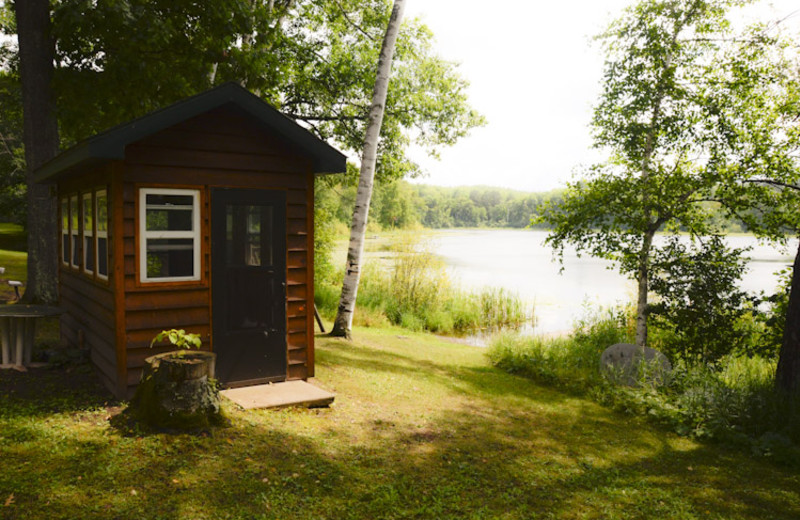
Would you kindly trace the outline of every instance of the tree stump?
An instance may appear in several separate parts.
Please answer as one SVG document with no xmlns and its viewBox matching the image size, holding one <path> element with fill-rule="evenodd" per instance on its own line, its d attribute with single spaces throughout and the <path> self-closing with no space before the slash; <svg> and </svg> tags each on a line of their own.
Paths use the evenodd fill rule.
<svg viewBox="0 0 800 520">
<path fill-rule="evenodd" d="M 141 381 L 131 402 L 132 410 L 137 417 L 154 427 L 184 430 L 191 430 L 205 428 L 222 422 L 219 391 L 213 378 L 216 355 L 210 352 L 181 350 L 158 354 L 145 359 L 145 365 Z"/>
</svg>

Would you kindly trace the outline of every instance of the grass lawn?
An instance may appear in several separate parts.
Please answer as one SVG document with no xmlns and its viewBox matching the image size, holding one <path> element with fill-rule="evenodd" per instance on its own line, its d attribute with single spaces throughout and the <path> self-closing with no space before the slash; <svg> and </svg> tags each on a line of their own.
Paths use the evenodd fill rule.
<svg viewBox="0 0 800 520">
<path fill-rule="evenodd" d="M 327 338 L 317 338 L 317 384 L 338 394 L 333 407 L 319 410 L 241 411 L 225 403 L 232 425 L 199 435 L 125 433 L 108 422 L 118 406 L 99 388 L 88 365 L 28 372 L 0 371 L 0 518 L 161 519 L 291 518 L 298 519 L 490 518 L 513 519 L 546 518 L 800 518 L 800 474 L 748 456 L 673 436 L 636 419 L 618 415 L 588 401 L 555 391 L 491 367 L 480 349 L 398 329 L 357 329 L 354 344 Z"/>
<path fill-rule="evenodd" d="M 25 282 L 27 278 L 27 255 L 26 251 L 27 243 L 27 236 L 24 232 L 21 226 L 8 223 L 0 223 L 0 267 L 5 267 L 5 272 L 0 275 L 0 302 L 4 303 L 11 300 L 15 297 L 14 289 L 7 284 L 7 280 L 16 280 Z"/>
</svg>

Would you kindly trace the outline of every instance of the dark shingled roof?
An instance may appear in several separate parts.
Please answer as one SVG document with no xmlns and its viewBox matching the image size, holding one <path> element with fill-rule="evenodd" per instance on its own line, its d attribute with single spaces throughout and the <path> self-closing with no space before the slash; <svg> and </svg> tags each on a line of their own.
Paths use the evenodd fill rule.
<svg viewBox="0 0 800 520">
<path fill-rule="evenodd" d="M 194 117 L 224 105 L 232 104 L 254 118 L 268 130 L 281 136 L 302 153 L 313 159 L 313 173 L 336 173 L 345 172 L 347 157 L 281 113 L 273 107 L 236 83 L 226 83 L 217 87 L 103 132 L 83 141 L 41 166 L 35 173 L 35 181 L 39 183 L 50 183 L 90 165 L 112 160 L 123 160 L 127 145 Z"/>
</svg>

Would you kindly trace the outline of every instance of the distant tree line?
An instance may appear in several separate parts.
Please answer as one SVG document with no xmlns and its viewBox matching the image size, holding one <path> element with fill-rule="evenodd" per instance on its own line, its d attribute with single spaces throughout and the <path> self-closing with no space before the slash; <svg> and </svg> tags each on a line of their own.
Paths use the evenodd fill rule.
<svg viewBox="0 0 800 520">
<path fill-rule="evenodd" d="M 531 193 L 502 188 L 482 186 L 458 187 L 443 187 L 410 183 L 405 181 L 377 182 L 370 210 L 370 222 L 376 223 L 383 229 L 408 229 L 421 227 L 434 229 L 487 227 L 498 228 L 523 228 L 531 225 L 531 218 L 536 215 L 545 202 L 558 202 L 561 190 Z M 317 204 L 325 207 L 331 219 L 344 223 L 349 223 L 355 198 L 355 186 L 346 184 L 322 184 L 317 191 Z"/>
<path fill-rule="evenodd" d="M 411 229 L 420 227 L 434 229 L 461 228 L 519 228 L 549 229 L 548 223 L 537 220 L 547 203 L 556 207 L 562 202 L 565 189 L 558 189 L 541 192 L 527 192 L 495 187 L 482 186 L 445 187 L 411 183 L 402 180 L 377 180 L 370 209 L 369 221 L 373 227 L 377 224 L 381 229 Z M 355 176 L 349 174 L 347 182 L 335 184 L 326 179 L 318 183 L 316 198 L 318 207 L 324 208 L 323 215 L 319 217 L 350 226 L 356 193 Z M 742 226 L 724 215 L 718 204 L 708 202 L 702 204 L 717 228 L 729 232 L 742 232 Z M 747 209 L 746 213 L 758 213 L 754 209 Z"/>
</svg>

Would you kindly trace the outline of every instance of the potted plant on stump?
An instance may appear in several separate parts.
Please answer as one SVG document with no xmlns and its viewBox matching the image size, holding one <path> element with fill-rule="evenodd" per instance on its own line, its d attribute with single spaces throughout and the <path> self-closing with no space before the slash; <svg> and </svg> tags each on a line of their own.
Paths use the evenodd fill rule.
<svg viewBox="0 0 800 520">
<path fill-rule="evenodd" d="M 214 374 L 216 354 L 199 350 L 202 344 L 199 334 L 190 334 L 181 329 L 163 330 L 151 340 L 151 347 L 166 340 L 178 349 L 146 358 L 141 381 L 131 402 L 131 406 L 137 417 L 154 427 L 187 430 L 204 428 L 224 422 L 220 411 L 220 398 Z"/>
</svg>

